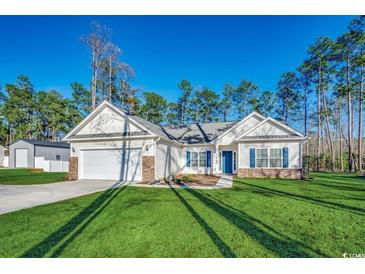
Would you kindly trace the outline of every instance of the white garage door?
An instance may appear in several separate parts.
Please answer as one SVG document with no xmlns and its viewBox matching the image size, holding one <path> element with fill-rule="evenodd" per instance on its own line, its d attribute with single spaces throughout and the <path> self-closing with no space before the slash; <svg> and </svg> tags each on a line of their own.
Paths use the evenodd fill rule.
<svg viewBox="0 0 365 274">
<path fill-rule="evenodd" d="M 28 149 L 15 149 L 15 167 L 28 167 Z"/>
<path fill-rule="evenodd" d="M 90 179 L 111 180 L 134 181 L 142 181 L 142 168 L 141 159 L 142 149 L 106 149 L 104 150 L 82 150 L 80 162 L 81 168 L 81 179 Z"/>
</svg>

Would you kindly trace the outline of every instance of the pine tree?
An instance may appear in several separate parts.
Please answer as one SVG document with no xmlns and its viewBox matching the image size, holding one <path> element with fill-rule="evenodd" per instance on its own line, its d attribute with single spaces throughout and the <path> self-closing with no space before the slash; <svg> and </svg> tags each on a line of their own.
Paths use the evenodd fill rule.
<svg viewBox="0 0 365 274">
<path fill-rule="evenodd" d="M 300 94 L 298 90 L 299 86 L 298 78 L 294 72 L 287 72 L 282 75 L 278 83 L 278 89 L 277 96 L 280 101 L 280 105 L 281 119 L 284 123 L 288 123 L 290 119 L 296 119 L 297 114 L 300 107 Z"/>
</svg>

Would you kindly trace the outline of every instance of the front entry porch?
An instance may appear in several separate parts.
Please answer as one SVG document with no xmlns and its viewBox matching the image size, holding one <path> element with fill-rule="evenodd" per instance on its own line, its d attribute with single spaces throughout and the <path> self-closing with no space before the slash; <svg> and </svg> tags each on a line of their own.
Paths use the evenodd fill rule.
<svg viewBox="0 0 365 274">
<path fill-rule="evenodd" d="M 232 175 L 237 173 L 238 154 L 237 147 L 237 146 L 233 145 L 228 145 L 230 146 L 222 146 L 216 147 L 216 151 L 215 156 L 216 156 L 214 166 L 215 166 L 214 171 L 216 175 Z"/>
<path fill-rule="evenodd" d="M 233 172 L 233 152 L 231 151 L 222 151 L 221 156 L 221 169 L 223 174 L 232 174 Z"/>
</svg>

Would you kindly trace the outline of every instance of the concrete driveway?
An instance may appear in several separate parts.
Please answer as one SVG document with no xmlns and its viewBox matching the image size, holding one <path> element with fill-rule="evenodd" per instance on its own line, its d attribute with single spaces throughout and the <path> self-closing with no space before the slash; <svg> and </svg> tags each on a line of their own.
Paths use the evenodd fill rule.
<svg viewBox="0 0 365 274">
<path fill-rule="evenodd" d="M 85 195 L 121 186 L 127 184 L 124 182 L 91 180 L 90 180 L 81 180 L 77 181 L 71 181 L 47 184 L 33 185 L 0 185 L 0 214 L 6 213 L 22 209 L 55 202 Z"/>
</svg>

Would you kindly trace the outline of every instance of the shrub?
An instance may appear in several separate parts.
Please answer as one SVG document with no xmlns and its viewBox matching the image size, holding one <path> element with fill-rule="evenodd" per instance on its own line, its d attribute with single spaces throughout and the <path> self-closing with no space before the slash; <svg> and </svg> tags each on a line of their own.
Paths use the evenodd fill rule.
<svg viewBox="0 0 365 274">
<path fill-rule="evenodd" d="M 30 171 L 33 172 L 43 172 L 43 169 L 41 168 L 31 168 Z"/>
<path fill-rule="evenodd" d="M 181 179 L 182 181 L 193 182 L 193 176 L 191 175 L 184 175 Z"/>
</svg>

